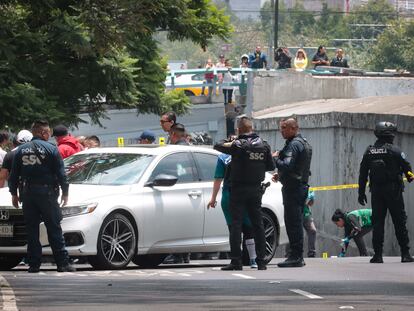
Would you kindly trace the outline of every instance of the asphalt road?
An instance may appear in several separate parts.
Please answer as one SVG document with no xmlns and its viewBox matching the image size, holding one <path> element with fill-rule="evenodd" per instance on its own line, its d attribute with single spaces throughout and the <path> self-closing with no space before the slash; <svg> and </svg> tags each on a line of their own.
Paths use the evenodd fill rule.
<svg viewBox="0 0 414 311">
<path fill-rule="evenodd" d="M 368 264 L 368 258 L 353 257 L 351 258 L 307 259 L 307 267 L 286 269 L 277 268 L 278 259 L 274 259 L 266 271 L 251 270 L 248 266 L 242 271 L 225 272 L 218 269 L 228 261 L 219 260 L 203 261 L 194 261 L 190 264 L 176 265 L 163 265 L 156 269 L 144 270 L 132 265 L 128 269 L 120 271 L 95 271 L 86 265 L 78 266 L 78 273 L 57 273 L 52 266 L 43 266 L 40 274 L 27 274 L 27 267 L 19 267 L 14 270 L 0 273 L 1 293 L 0 310 L 40 310 L 44 311 L 77 310 L 114 310 L 118 311 L 131 310 L 198 310 L 227 311 L 244 310 L 384 310 L 414 310 L 414 263 L 401 264 L 398 257 L 385 257 L 385 264 Z"/>
</svg>

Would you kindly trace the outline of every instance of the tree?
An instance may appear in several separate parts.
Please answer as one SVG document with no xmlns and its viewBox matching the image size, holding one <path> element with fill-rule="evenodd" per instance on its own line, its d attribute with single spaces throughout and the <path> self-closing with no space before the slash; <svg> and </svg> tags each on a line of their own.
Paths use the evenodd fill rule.
<svg viewBox="0 0 414 311">
<path fill-rule="evenodd" d="M 34 118 L 47 118 L 53 123 L 62 122 L 72 125 L 81 122 L 79 112 L 88 112 L 94 122 L 99 122 L 108 107 L 123 108 L 136 108 L 139 113 L 153 112 L 158 113 L 167 107 L 184 112 L 188 107 L 188 101 L 178 92 L 164 96 L 165 69 L 166 65 L 161 58 L 157 43 L 153 36 L 157 32 L 165 32 L 169 40 L 182 40 L 189 39 L 205 49 L 215 36 L 225 40 L 231 30 L 228 17 L 208 0 L 110 0 L 61 1 L 55 0 L 32 1 L 28 0 L 3 0 L 0 5 L 0 106 L 2 113 L 0 117 L 0 125 L 18 128 L 30 125 Z"/>
<path fill-rule="evenodd" d="M 369 0 L 367 4 L 358 7 L 352 11 L 346 19 L 346 23 L 348 27 L 348 38 L 374 38 L 380 34 L 384 28 L 382 25 L 386 25 L 395 18 L 397 14 L 393 6 L 389 2 L 388 0 Z M 368 25 L 374 25 L 372 26 L 366 26 Z"/>
<path fill-rule="evenodd" d="M 380 35 L 377 42 L 373 47 L 369 56 L 369 62 L 373 69 L 381 71 L 386 68 L 391 69 L 402 69 L 411 71 L 414 71 L 414 21 L 407 21 L 401 20 L 395 22 Z"/>
</svg>

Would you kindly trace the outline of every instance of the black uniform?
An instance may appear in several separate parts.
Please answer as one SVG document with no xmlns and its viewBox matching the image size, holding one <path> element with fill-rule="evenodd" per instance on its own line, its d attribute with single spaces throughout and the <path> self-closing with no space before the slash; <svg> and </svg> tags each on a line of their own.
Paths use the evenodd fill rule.
<svg viewBox="0 0 414 311">
<path fill-rule="evenodd" d="M 62 218 L 61 212 L 57 201 L 59 194 L 59 185 L 64 195 L 68 195 L 68 190 L 69 186 L 64 169 L 64 164 L 56 146 L 38 138 L 34 138 L 31 142 L 26 143 L 19 147 L 14 158 L 12 169 L 9 180 L 9 189 L 12 195 L 17 195 L 18 187 L 20 198 L 23 204 L 23 210 L 25 219 L 28 242 L 28 262 L 31 268 L 38 268 L 41 264 L 42 247 L 39 240 L 39 224 L 43 220 L 47 230 L 49 242 L 54 254 L 55 260 L 58 267 L 64 267 L 68 265 L 68 254 L 66 250 L 60 222 Z"/>
<path fill-rule="evenodd" d="M 359 203 L 364 204 L 366 184 L 369 176 L 372 205 L 373 243 L 374 251 L 377 256 L 382 256 L 382 252 L 384 236 L 384 226 L 387 210 L 389 210 L 394 224 L 395 232 L 397 238 L 401 249 L 401 254 L 408 254 L 409 246 L 409 242 L 408 233 L 406 227 L 406 214 L 404 209 L 403 192 L 404 188 L 402 174 L 403 172 L 410 181 L 411 179 L 407 172 L 411 172 L 411 167 L 404 153 L 397 147 L 393 145 L 391 140 L 380 137 L 373 146 L 369 146 L 366 151 L 360 164 L 359 187 Z"/>
<path fill-rule="evenodd" d="M 266 171 L 271 171 L 275 169 L 270 150 L 270 146 L 255 133 L 240 135 L 237 139 L 232 142 L 223 141 L 215 145 L 214 149 L 232 156 L 232 168 L 230 174 L 231 185 L 230 202 L 230 213 L 232 217 L 232 223 L 230 235 L 231 256 L 233 265 L 241 266 L 242 262 L 241 241 L 241 235 L 244 210 L 246 210 L 253 226 L 256 248 L 257 257 L 256 261 L 259 267 L 265 266 L 265 261 L 266 243 L 261 210 L 261 200 L 262 196 L 261 187 L 261 183 L 264 179 Z"/>
<path fill-rule="evenodd" d="M 275 56 L 275 61 L 279 62 L 278 63 L 278 69 L 286 69 L 291 68 L 291 59 L 292 57 L 286 54 L 283 50 L 283 49 L 280 48 L 276 51 Z"/>
<path fill-rule="evenodd" d="M 310 167 L 312 155 L 312 149 L 308 142 L 299 133 L 294 138 L 287 140 L 284 148 L 280 151 L 279 155 L 275 160 L 279 175 L 279 181 L 283 184 L 282 191 L 284 210 L 284 217 L 291 250 L 290 259 L 302 260 L 303 256 L 303 209 L 308 193 L 309 186 L 308 182 L 310 174 Z"/>
<path fill-rule="evenodd" d="M 340 58 L 337 57 L 333 58 L 330 64 L 331 66 L 336 67 L 340 67 L 349 68 L 348 61 L 346 58 Z"/>
</svg>

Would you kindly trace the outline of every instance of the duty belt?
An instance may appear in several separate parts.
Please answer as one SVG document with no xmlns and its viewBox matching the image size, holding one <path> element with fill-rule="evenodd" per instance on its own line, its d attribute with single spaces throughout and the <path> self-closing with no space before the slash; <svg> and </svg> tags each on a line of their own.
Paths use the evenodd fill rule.
<svg viewBox="0 0 414 311">
<path fill-rule="evenodd" d="M 53 184 L 49 184 L 45 183 L 35 182 L 23 181 L 23 187 L 30 187 L 28 188 L 33 187 L 55 187 L 55 185 Z"/>
</svg>

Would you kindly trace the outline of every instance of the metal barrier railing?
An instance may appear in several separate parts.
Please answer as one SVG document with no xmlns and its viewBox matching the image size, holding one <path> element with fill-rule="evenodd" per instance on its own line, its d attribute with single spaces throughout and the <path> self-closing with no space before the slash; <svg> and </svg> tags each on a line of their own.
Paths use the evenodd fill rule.
<svg viewBox="0 0 414 311">
<path fill-rule="evenodd" d="M 276 71 L 280 72 L 287 71 L 295 71 L 295 69 L 285 69 L 281 70 L 275 69 L 265 69 L 237 68 L 218 68 L 214 67 L 211 69 L 195 69 L 173 70 L 167 73 L 167 77 L 166 88 L 169 89 L 195 87 L 209 87 L 224 86 L 247 87 L 247 76 L 249 72 L 262 71 L 272 72 Z M 371 77 L 375 76 L 380 77 L 413 77 L 413 74 L 404 72 L 372 72 L 361 69 L 326 66 L 320 66 L 314 69 L 307 69 L 300 72 L 302 73 L 311 74 L 317 76 L 362 76 Z M 229 72 L 233 75 L 237 75 L 239 79 L 230 83 L 219 82 L 219 75 L 227 72 Z M 183 82 L 177 83 L 177 78 L 184 75 L 197 75 L 198 77 L 191 82 L 187 80 Z M 204 74 L 213 74 L 213 78 L 211 83 L 207 83 Z"/>
</svg>

